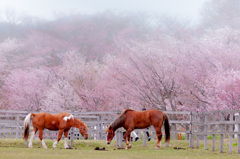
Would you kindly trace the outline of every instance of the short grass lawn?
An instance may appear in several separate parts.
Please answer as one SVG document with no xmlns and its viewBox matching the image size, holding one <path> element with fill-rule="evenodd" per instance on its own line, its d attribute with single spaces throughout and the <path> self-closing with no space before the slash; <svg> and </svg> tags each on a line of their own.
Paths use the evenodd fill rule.
<svg viewBox="0 0 240 159">
<path fill-rule="evenodd" d="M 0 158 L 13 159 L 17 159 L 21 158 L 28 159 L 40 159 L 47 158 L 60 159 L 64 158 L 69 159 L 77 158 L 84 159 L 129 159 L 160 159 L 158 158 L 167 159 L 222 159 L 220 158 L 229 159 L 234 159 L 240 158 L 240 154 L 237 154 L 237 145 L 235 139 L 233 146 L 233 154 L 228 154 L 228 142 L 226 138 L 224 141 L 224 153 L 219 153 L 219 141 L 216 141 L 216 152 L 211 151 L 211 141 L 209 139 L 208 150 L 203 150 L 203 142 L 200 142 L 200 149 L 192 149 L 188 147 L 188 141 L 184 140 L 178 141 L 171 140 L 169 147 L 165 148 L 163 142 L 160 150 L 155 150 L 156 140 L 147 142 L 147 147 L 143 147 L 142 139 L 132 143 L 132 147 L 130 150 L 120 149 L 116 146 L 116 142 L 114 141 L 108 146 L 105 141 L 81 140 L 74 140 L 74 146 L 70 149 L 64 149 L 63 146 L 64 141 L 60 141 L 56 149 L 52 148 L 52 145 L 55 140 L 45 140 L 45 141 L 49 149 L 43 149 L 40 140 L 34 140 L 33 144 L 33 148 L 30 149 L 26 147 L 23 140 L 19 139 L 0 139 Z M 95 150 L 97 146 L 101 150 Z M 123 143 L 124 148 L 125 147 L 125 143 Z"/>
</svg>

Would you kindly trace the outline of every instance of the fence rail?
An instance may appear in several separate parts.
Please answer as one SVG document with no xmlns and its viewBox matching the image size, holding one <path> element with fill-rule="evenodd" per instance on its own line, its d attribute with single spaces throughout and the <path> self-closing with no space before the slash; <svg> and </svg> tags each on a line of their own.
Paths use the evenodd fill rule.
<svg viewBox="0 0 240 159">
<path fill-rule="evenodd" d="M 212 134 L 212 150 L 215 151 L 216 134 L 220 134 L 220 152 L 223 152 L 223 140 L 224 136 L 229 135 L 229 153 L 232 153 L 233 137 L 237 138 L 238 146 L 238 152 L 240 155 L 240 120 L 239 116 L 240 110 L 230 110 L 228 111 L 214 111 L 202 113 L 192 112 L 182 111 L 184 112 L 176 112 L 166 111 L 169 117 L 169 121 L 171 126 L 171 139 L 177 139 L 178 134 L 184 134 L 189 141 L 189 147 L 194 148 L 194 147 L 199 148 L 199 141 L 202 140 L 204 141 L 204 149 L 207 149 L 207 136 Z M 96 140 L 105 140 L 106 137 L 105 132 L 106 126 L 111 124 L 121 112 L 105 111 L 107 112 L 69 112 L 84 122 L 88 127 L 89 139 Z M 29 112 L 27 111 L 14 111 L 0 110 L 0 138 L 23 138 L 23 131 L 24 127 L 23 123 L 24 119 Z M 146 130 L 151 134 L 151 138 L 154 139 L 156 134 L 154 128 L 150 127 L 149 129 L 141 129 L 136 130 L 137 135 L 143 138 L 143 146 L 146 146 Z M 71 146 L 73 146 L 73 141 L 77 139 L 83 139 L 79 134 L 79 130 L 75 128 L 71 128 L 69 135 L 69 139 L 71 140 Z M 122 147 L 122 141 L 123 137 L 122 133 L 123 129 L 122 128 L 117 130 L 115 137 L 116 142 L 117 146 Z M 57 139 L 58 131 L 54 131 L 44 130 L 44 138 Z M 196 147 L 195 144 L 195 139 L 196 141 Z"/>
</svg>

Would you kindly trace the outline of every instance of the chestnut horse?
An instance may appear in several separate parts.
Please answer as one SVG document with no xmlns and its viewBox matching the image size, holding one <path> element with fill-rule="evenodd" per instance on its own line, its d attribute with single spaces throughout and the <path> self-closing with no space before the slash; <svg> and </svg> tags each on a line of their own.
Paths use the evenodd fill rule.
<svg viewBox="0 0 240 159">
<path fill-rule="evenodd" d="M 165 131 L 165 142 L 169 144 L 170 138 L 170 128 L 168 116 L 163 112 L 159 110 L 153 109 L 154 110 L 141 111 L 137 111 L 130 109 L 126 109 L 126 110 L 122 112 L 119 116 L 111 125 L 107 127 L 106 131 L 107 135 L 107 144 L 110 144 L 111 141 L 115 135 L 115 131 L 119 128 L 122 127 L 126 130 L 126 132 L 124 136 L 124 141 L 125 139 L 127 145 L 126 149 L 130 149 L 131 147 L 130 140 L 130 136 L 131 132 L 135 129 L 142 129 L 147 128 L 152 125 L 155 129 L 156 131 L 156 135 L 158 140 L 155 149 L 159 149 L 160 148 L 159 143 L 161 144 L 162 134 L 161 128 L 164 123 Z"/>
<path fill-rule="evenodd" d="M 47 147 L 43 139 L 43 132 L 44 128 L 51 130 L 59 130 L 58 137 L 57 142 L 56 140 L 53 144 L 53 148 L 56 148 L 57 144 L 60 140 L 62 136 L 63 132 L 64 133 L 65 139 L 64 148 L 68 150 L 69 147 L 67 143 L 68 139 L 68 132 L 71 127 L 75 127 L 80 129 L 80 132 L 82 136 L 86 139 L 88 139 L 87 128 L 87 126 L 81 121 L 79 119 L 68 113 L 64 112 L 57 114 L 42 113 L 44 112 L 36 114 L 32 113 L 31 113 L 26 116 L 24 122 L 24 136 L 25 144 L 27 144 L 28 136 L 29 136 L 29 132 L 31 117 L 33 117 L 32 119 L 33 131 L 32 131 L 28 147 L 31 148 L 33 147 L 32 144 L 34 136 L 37 132 L 39 129 L 39 137 L 42 143 L 43 148 L 47 148 Z"/>
</svg>

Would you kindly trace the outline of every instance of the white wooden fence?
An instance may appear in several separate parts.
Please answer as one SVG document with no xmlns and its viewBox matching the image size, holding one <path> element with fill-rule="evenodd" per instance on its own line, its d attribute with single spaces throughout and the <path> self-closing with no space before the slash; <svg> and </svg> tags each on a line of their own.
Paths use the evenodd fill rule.
<svg viewBox="0 0 240 159">
<path fill-rule="evenodd" d="M 239 116 L 240 110 L 229 110 L 227 111 L 215 111 L 200 113 L 193 112 L 191 116 L 190 131 L 190 136 L 189 145 L 192 149 L 193 148 L 195 147 L 194 141 L 194 137 L 196 137 L 196 144 L 196 148 L 199 148 L 199 141 L 203 136 L 204 145 L 204 149 L 207 149 L 207 138 L 208 136 L 212 136 L 212 151 L 215 151 L 216 135 L 220 135 L 220 151 L 222 154 L 223 150 L 224 140 L 223 140 L 225 136 L 229 137 L 229 153 L 232 153 L 233 147 L 233 137 L 237 138 L 237 150 L 239 155 L 240 153 L 240 120 Z"/>
<path fill-rule="evenodd" d="M 240 113 L 240 110 L 235 111 L 219 111 L 200 113 L 184 111 L 180 112 L 171 112 L 167 111 L 170 120 L 171 130 L 171 139 L 177 139 L 177 134 L 183 134 L 189 141 L 189 147 L 194 148 L 194 147 L 199 148 L 199 142 L 203 137 L 204 145 L 204 149 L 207 149 L 207 136 L 212 135 L 212 150 L 215 151 L 215 141 L 216 143 L 215 135 L 218 134 L 221 136 L 220 143 L 220 152 L 223 152 L 223 140 L 224 136 L 229 135 L 229 153 L 232 153 L 233 137 L 237 137 L 238 147 L 238 152 L 240 155 L 240 131 L 235 128 L 240 127 L 240 119 L 236 113 Z M 106 140 L 105 129 L 108 127 L 106 126 L 111 124 L 121 112 L 69 112 L 84 122 L 88 127 L 89 140 Z M 0 110 L 0 138 L 23 138 L 23 131 L 24 127 L 23 122 L 27 114 L 33 112 L 21 111 L 12 111 Z M 149 129 L 140 129 L 136 130 L 138 136 L 143 138 L 143 146 L 146 146 L 147 142 L 146 135 L 146 131 L 149 131 L 152 139 L 155 139 L 156 134 L 154 128 L 150 127 Z M 71 141 L 71 146 L 73 146 L 73 141 L 77 139 L 83 139 L 83 137 L 79 134 L 79 130 L 76 128 L 72 128 L 69 132 L 69 138 Z M 123 137 L 122 133 L 123 129 L 122 128 L 117 130 L 115 137 L 116 143 L 117 146 L 122 147 L 122 141 Z M 53 139 L 57 139 L 58 131 L 54 131 L 44 130 L 44 138 Z M 196 141 L 196 147 L 195 145 L 194 141 Z"/>
</svg>

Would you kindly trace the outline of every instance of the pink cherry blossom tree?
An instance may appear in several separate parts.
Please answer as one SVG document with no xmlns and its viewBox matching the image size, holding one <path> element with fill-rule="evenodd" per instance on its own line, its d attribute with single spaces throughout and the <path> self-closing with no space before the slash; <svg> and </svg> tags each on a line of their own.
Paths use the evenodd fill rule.
<svg viewBox="0 0 240 159">
<path fill-rule="evenodd" d="M 44 97 L 43 93 L 45 89 L 48 84 L 48 75 L 49 77 L 48 71 L 41 69 L 33 69 L 29 68 L 24 70 L 20 69 L 16 69 L 10 72 L 10 74 L 6 79 L 4 87 L 3 86 L 5 99 L 7 99 L 6 103 L 8 106 L 7 108 L 11 110 L 34 110 L 38 111 L 41 110 L 42 102 L 41 102 Z"/>
<path fill-rule="evenodd" d="M 143 107 L 143 105 L 154 108 L 159 108 L 163 110 L 176 110 L 176 94 L 178 87 L 178 83 L 175 76 L 174 77 L 176 66 L 172 63 L 172 59 L 171 55 L 166 56 L 164 48 L 167 44 L 162 41 L 151 41 L 153 42 L 141 43 L 137 43 L 133 46 L 127 50 L 122 50 L 123 52 L 127 52 L 123 58 L 120 54 L 119 58 L 113 58 L 111 62 L 109 67 L 112 71 L 111 75 L 114 80 L 118 81 L 119 88 L 114 88 L 122 91 L 122 95 L 121 93 L 122 98 L 126 97 L 131 103 L 126 104 L 133 108 L 142 109 L 138 107 Z M 157 47 L 161 45 L 162 48 Z"/>
<path fill-rule="evenodd" d="M 217 73 L 211 76 L 207 79 L 208 82 L 206 86 L 205 85 L 205 90 L 209 99 L 209 102 L 211 102 L 211 109 L 216 110 L 235 109 L 239 109 L 240 103 L 240 97 L 238 92 L 240 85 L 240 72 L 238 71 L 229 70 L 227 71 L 220 71 Z M 209 109 L 209 107 L 206 108 Z"/>
<path fill-rule="evenodd" d="M 41 108 L 43 110 L 52 112 L 69 111 L 73 112 L 74 111 L 82 111 L 81 107 L 80 109 L 81 102 L 71 85 L 65 79 L 61 79 L 61 77 L 57 77 L 59 78 L 56 80 L 45 90 L 44 95 L 43 104 Z"/>
<path fill-rule="evenodd" d="M 101 95 L 103 87 L 101 87 L 101 75 L 101 71 L 103 67 L 99 62 L 95 61 L 87 61 L 87 59 L 76 51 L 71 51 L 66 53 L 63 57 L 63 65 L 60 71 L 63 75 L 63 76 L 68 82 L 69 86 L 71 86 L 74 91 L 74 95 L 75 93 L 78 97 L 79 105 L 79 108 L 76 109 L 95 110 L 100 110 L 103 104 L 103 100 Z"/>
</svg>

